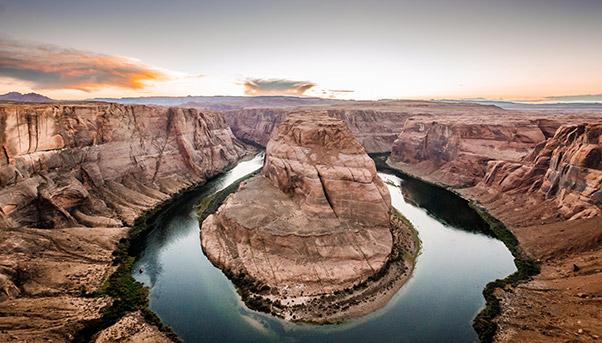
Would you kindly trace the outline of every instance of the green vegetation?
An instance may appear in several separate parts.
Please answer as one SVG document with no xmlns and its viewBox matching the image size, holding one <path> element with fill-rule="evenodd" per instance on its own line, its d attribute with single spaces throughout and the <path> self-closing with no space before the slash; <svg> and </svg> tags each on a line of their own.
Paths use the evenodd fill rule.
<svg viewBox="0 0 602 343">
<path fill-rule="evenodd" d="M 113 300 L 112 304 L 103 309 L 102 316 L 97 319 L 88 321 L 85 326 L 74 336 L 74 342 L 89 342 L 99 332 L 113 325 L 128 313 L 140 311 L 147 323 L 157 326 L 163 333 L 174 341 L 179 342 L 178 336 L 169 327 L 164 325 L 156 314 L 151 311 L 148 306 L 148 289 L 132 277 L 132 271 L 136 259 L 144 245 L 144 239 L 153 226 L 158 214 L 163 212 L 185 200 L 187 195 L 199 190 L 203 185 L 197 185 L 182 190 L 150 210 L 146 211 L 135 220 L 133 225 L 128 232 L 128 237 L 120 240 L 116 249 L 113 253 L 113 265 L 118 267 L 114 273 L 108 278 L 100 289 L 87 296 L 100 297 L 110 296 Z"/>
<path fill-rule="evenodd" d="M 501 308 L 499 299 L 494 294 L 495 289 L 499 288 L 503 288 L 508 285 L 515 286 L 521 283 L 531 280 L 533 276 L 539 274 L 540 269 L 536 262 L 530 259 L 521 251 L 517 238 L 498 220 L 475 205 L 471 203 L 471 207 L 475 209 L 489 225 L 496 238 L 502 241 L 507 247 L 514 257 L 514 262 L 517 268 L 516 272 L 503 279 L 499 279 L 489 283 L 483 291 L 483 295 L 486 301 L 486 306 L 477 316 L 473 322 L 473 326 L 482 342 L 492 342 L 497 330 L 497 325 L 493 319 L 501 313 Z"/>
<path fill-rule="evenodd" d="M 420 253 L 422 243 L 419 236 L 418 232 L 410 221 L 398 211 L 395 209 L 393 209 L 392 214 L 393 217 L 407 227 L 413 241 L 414 251 L 404 251 L 404 255 L 403 258 L 408 261 L 415 265 L 416 259 Z"/>
<path fill-rule="evenodd" d="M 117 248 L 113 253 L 113 264 L 119 266 L 116 270 L 105 282 L 101 288 L 91 295 L 95 297 L 111 297 L 113 301 L 110 305 L 103 309 L 102 316 L 98 319 L 88 321 L 83 329 L 79 331 L 74 338 L 74 342 L 89 342 L 95 334 L 119 321 L 122 317 L 131 312 L 140 311 L 147 323 L 154 325 L 173 341 L 178 342 L 178 337 L 169 327 L 164 325 L 156 314 L 148 308 L 148 289 L 141 283 L 136 281 L 132 276 L 133 267 L 136 259 L 132 251 L 138 251 L 139 247 L 142 240 L 149 229 L 148 221 L 161 209 L 165 207 L 166 203 L 153 210 L 147 212 L 136 220 L 134 225 L 130 230 L 127 238 L 120 240 Z"/>
</svg>

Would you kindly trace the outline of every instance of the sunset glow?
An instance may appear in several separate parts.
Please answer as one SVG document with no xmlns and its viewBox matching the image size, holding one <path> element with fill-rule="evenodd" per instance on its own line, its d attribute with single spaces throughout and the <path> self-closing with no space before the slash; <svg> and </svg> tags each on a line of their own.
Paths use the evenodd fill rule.
<svg viewBox="0 0 602 343">
<path fill-rule="evenodd" d="M 259 1 L 252 4 L 242 1 L 172 1 L 167 9 L 140 1 L 88 4 L 72 1 L 57 3 L 25 0 L 3 4 L 0 14 L 0 93 L 14 90 L 40 92 L 61 99 L 84 99 L 98 96 L 195 95 L 296 95 L 360 99 L 401 98 L 477 98 L 528 100 L 543 100 L 547 98 L 602 94 L 602 46 L 596 43 L 602 30 L 602 2 L 581 0 L 568 2 L 539 0 L 486 2 L 468 0 L 449 2 L 378 1 L 374 2 L 345 1 L 300 3 L 294 2 Z M 88 23 L 90 13 L 98 13 L 99 22 L 93 26 Z"/>
</svg>

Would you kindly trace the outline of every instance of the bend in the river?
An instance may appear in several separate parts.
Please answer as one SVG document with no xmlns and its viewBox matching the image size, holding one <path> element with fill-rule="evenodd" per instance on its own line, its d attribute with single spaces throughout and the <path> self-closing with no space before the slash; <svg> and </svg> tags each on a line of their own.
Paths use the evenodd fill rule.
<svg viewBox="0 0 602 343">
<path fill-rule="evenodd" d="M 512 256 L 501 241 L 481 233 L 487 225 L 465 200 L 445 190 L 411 179 L 403 180 L 397 176 L 383 172 L 379 173 L 389 188 L 393 204 L 416 228 L 422 241 L 422 249 L 412 277 L 385 307 L 370 315 L 342 324 L 317 326 L 290 323 L 268 315 L 247 309 L 226 276 L 209 262 L 200 248 L 198 220 L 194 205 L 261 167 L 263 159 L 261 154 L 251 160 L 241 162 L 234 168 L 188 196 L 177 206 L 172 206 L 158 217 L 134 268 L 134 277 L 150 288 L 150 308 L 185 341 L 213 340 L 243 342 L 264 340 L 321 341 L 341 340 L 358 342 L 367 340 L 428 342 L 435 341 L 475 341 L 477 336 L 472 327 L 472 321 L 485 302 L 481 292 L 487 283 L 512 273 L 515 269 Z"/>
</svg>

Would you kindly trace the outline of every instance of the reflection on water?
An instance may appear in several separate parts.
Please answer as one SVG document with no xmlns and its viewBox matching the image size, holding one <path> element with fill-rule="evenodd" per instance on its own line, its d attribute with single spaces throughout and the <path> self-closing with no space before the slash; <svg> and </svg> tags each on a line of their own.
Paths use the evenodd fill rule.
<svg viewBox="0 0 602 343">
<path fill-rule="evenodd" d="M 488 225 L 477 212 L 471 209 L 466 200 L 458 196 L 452 196 L 449 191 L 440 187 L 429 184 L 413 178 L 409 177 L 403 180 L 403 186 L 401 190 L 405 201 L 426 210 L 440 221 L 454 227 L 459 227 L 465 230 L 484 232 L 488 232 Z"/>
<path fill-rule="evenodd" d="M 473 341 L 477 338 L 471 326 L 472 319 L 484 304 L 481 292 L 487 282 L 508 275 L 515 270 L 512 256 L 500 241 L 475 232 L 483 228 L 484 223 L 465 201 L 450 193 L 414 180 L 402 180 L 396 176 L 383 173 L 378 174 L 387 182 L 392 198 L 392 204 L 411 221 L 419 232 L 423 245 L 413 277 L 384 308 L 371 315 L 343 324 L 318 326 L 287 323 L 276 318 L 249 310 L 243 305 L 229 280 L 205 258 L 200 248 L 199 225 L 193 210 L 194 204 L 204 197 L 226 187 L 236 180 L 261 167 L 263 157 L 259 156 L 252 160 L 240 163 L 235 168 L 173 206 L 157 219 L 156 226 L 147 238 L 144 249 L 137 262 L 134 277 L 150 287 L 150 307 L 186 342 L 209 341 L 327 341 L 340 340 L 361 342 L 370 341 Z"/>
</svg>

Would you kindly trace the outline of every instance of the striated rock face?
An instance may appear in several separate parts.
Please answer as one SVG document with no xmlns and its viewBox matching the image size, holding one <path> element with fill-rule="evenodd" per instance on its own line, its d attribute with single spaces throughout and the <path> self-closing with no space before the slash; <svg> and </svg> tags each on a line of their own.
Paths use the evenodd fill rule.
<svg viewBox="0 0 602 343">
<path fill-rule="evenodd" d="M 223 112 L 224 117 L 228 123 L 234 135 L 238 138 L 245 141 L 254 143 L 264 147 L 267 145 L 272 133 L 279 124 L 286 119 L 291 110 L 283 109 L 260 108 L 258 109 L 249 109 L 229 111 Z"/>
<path fill-rule="evenodd" d="M 594 217 L 602 214 L 602 125 L 589 125 L 583 124 L 574 126 L 564 126 L 559 129 L 554 136 L 537 146 L 532 153 L 519 163 L 511 163 L 504 161 L 493 161 L 489 162 L 487 174 L 477 189 L 481 190 L 486 189 L 504 193 L 504 196 L 538 198 L 551 205 L 547 214 L 543 214 L 537 219 L 568 220 Z"/>
<path fill-rule="evenodd" d="M 350 133 L 348 128 L 339 120 L 327 117 L 293 116 L 279 126 L 277 132 L 268 144 L 266 151 L 266 159 L 262 174 L 283 192 L 292 196 L 294 201 L 301 206 L 303 211 L 320 215 L 324 214 L 328 216 L 333 214 L 337 217 L 368 225 L 388 225 L 390 204 L 390 197 L 387 189 L 377 175 L 374 163 L 366 154 L 364 149 Z M 366 218 L 366 214 L 370 214 L 370 218 Z"/>
<path fill-rule="evenodd" d="M 469 196 L 476 199 L 499 218 L 509 225 L 526 253 L 541 263 L 541 273 L 525 284 L 498 292 L 503 310 L 496 321 L 500 328 L 495 341 L 505 342 L 528 341 L 565 341 L 574 340 L 577 334 L 579 340 L 596 340 L 602 333 L 600 325 L 600 298 L 602 294 L 602 203 L 601 199 L 602 185 L 602 124 L 581 124 L 561 127 L 552 138 L 541 144 L 520 163 L 497 161 L 490 162 L 486 178 L 475 187 L 464 192 Z"/>
<path fill-rule="evenodd" d="M 446 118 L 414 117 L 408 119 L 393 146 L 390 161 L 404 165 L 415 174 L 448 185 L 459 187 L 471 186 L 480 181 L 486 173 L 488 161 L 495 159 L 510 161 L 517 161 L 530 152 L 533 147 L 544 140 L 549 129 L 555 123 L 547 121 L 543 131 L 538 120 L 509 120 L 496 122 L 492 119 L 487 123 L 483 120 L 462 117 Z"/>
<path fill-rule="evenodd" d="M 246 150 L 233 136 L 222 115 L 212 113 L 208 114 L 189 109 L 90 103 L 54 104 L 0 104 L 0 274 L 0 341 L 38 341 L 47 339 L 61 341 L 70 340 L 87 320 L 97 319 L 112 299 L 81 296 L 97 290 L 114 269 L 112 253 L 120 240 L 127 236 L 127 227 L 140 215 L 181 190 L 201 182 L 219 173 L 242 157 Z"/>
<path fill-rule="evenodd" d="M 388 152 L 402 127 L 405 120 L 409 115 L 404 112 L 389 110 L 359 109 L 345 109 L 333 108 L 322 110 L 327 115 L 345 122 L 355 137 L 368 153 Z M 272 134 L 279 124 L 284 121 L 289 114 L 301 112 L 315 112 L 315 110 L 299 109 L 281 109 L 257 108 L 223 112 L 225 117 L 229 124 L 235 136 L 243 140 L 266 146 Z"/>
<path fill-rule="evenodd" d="M 5 226 L 63 227 L 81 224 L 88 226 L 130 224 L 141 212 L 179 190 L 218 173 L 241 156 L 244 150 L 233 138 L 228 126 L 219 114 L 204 114 L 191 109 L 169 108 L 107 104 L 82 104 L 78 105 L 0 105 L 0 140 L 2 144 L 2 155 L 0 159 L 0 214 Z"/>
<path fill-rule="evenodd" d="M 456 188 L 457 192 L 478 203 L 507 225 L 517 238 L 523 252 L 541 264 L 541 273 L 528 282 L 495 291 L 501 303 L 501 315 L 494 320 L 499 327 L 495 339 L 500 342 L 566 340 L 598 338 L 601 334 L 599 323 L 599 299 L 602 292 L 600 267 L 602 263 L 602 215 L 602 129 L 600 114 L 561 115 L 525 113 L 521 120 L 514 117 L 482 117 L 479 124 L 473 117 L 451 123 L 441 118 L 432 123 L 410 118 L 395 144 L 389 162 L 392 166 L 430 181 Z"/>
<path fill-rule="evenodd" d="M 262 174 L 243 183 L 238 191 L 229 197 L 216 213 L 204 221 L 201 232 L 203 250 L 212 262 L 230 274 L 247 277 L 270 287 L 273 294 L 295 296 L 313 296 L 341 290 L 365 280 L 382 268 L 392 250 L 392 239 L 389 220 L 390 198 L 388 191 L 378 176 L 373 162 L 342 121 L 324 115 L 291 115 L 280 126 L 267 146 L 266 159 Z"/>
</svg>

